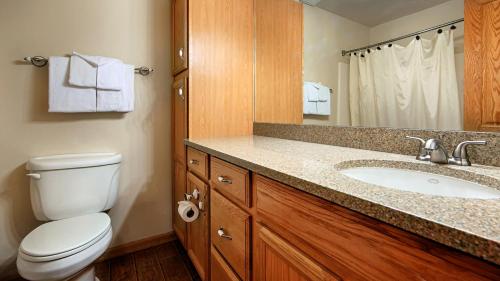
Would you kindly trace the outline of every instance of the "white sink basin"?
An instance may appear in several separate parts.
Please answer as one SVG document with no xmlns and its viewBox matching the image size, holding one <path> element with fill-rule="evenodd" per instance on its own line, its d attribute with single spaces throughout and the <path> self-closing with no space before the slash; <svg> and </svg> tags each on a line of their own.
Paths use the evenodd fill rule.
<svg viewBox="0 0 500 281">
<path fill-rule="evenodd" d="M 429 173 L 416 171 L 392 168 L 372 167 L 360 167 L 341 170 L 342 174 L 361 181 L 397 190 L 408 191 L 431 195 L 451 197 L 485 199 L 495 199 L 500 198 L 500 191 L 496 189 L 471 182 L 451 177 Z"/>
</svg>

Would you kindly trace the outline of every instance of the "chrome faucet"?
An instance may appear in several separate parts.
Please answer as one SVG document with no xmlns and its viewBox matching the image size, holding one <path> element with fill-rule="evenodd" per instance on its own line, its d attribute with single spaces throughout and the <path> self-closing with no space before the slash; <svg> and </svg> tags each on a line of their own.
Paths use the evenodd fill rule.
<svg viewBox="0 0 500 281">
<path fill-rule="evenodd" d="M 430 139 L 425 142 L 424 149 L 430 153 L 430 162 L 442 164 L 447 164 L 448 162 L 448 154 L 441 141 L 437 139 Z"/>
<path fill-rule="evenodd" d="M 445 147 L 443 145 L 442 141 L 435 139 L 430 139 L 426 141 L 420 138 L 413 137 L 407 136 L 408 139 L 412 139 L 420 141 L 419 155 L 417 155 L 417 160 L 428 161 L 440 164 L 447 164 L 465 166 L 471 166 L 471 164 L 467 150 L 468 145 L 485 145 L 488 143 L 485 141 L 465 141 L 458 144 L 454 150 L 451 157 L 449 157 Z"/>
</svg>

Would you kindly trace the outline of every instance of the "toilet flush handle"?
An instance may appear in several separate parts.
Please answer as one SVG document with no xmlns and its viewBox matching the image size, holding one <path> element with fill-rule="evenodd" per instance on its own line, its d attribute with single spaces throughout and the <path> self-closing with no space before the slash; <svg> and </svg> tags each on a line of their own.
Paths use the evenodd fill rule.
<svg viewBox="0 0 500 281">
<path fill-rule="evenodd" d="M 25 175 L 34 179 L 39 180 L 41 177 L 41 175 L 36 173 L 29 173 Z"/>
</svg>

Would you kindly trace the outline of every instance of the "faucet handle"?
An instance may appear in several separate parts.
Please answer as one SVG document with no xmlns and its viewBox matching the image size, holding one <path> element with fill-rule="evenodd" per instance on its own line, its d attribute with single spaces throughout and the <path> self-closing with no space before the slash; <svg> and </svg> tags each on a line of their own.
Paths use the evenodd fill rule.
<svg viewBox="0 0 500 281">
<path fill-rule="evenodd" d="M 416 157 L 417 160 L 425 161 L 429 161 L 430 159 L 430 155 L 428 151 L 424 149 L 425 143 L 426 143 L 424 139 L 417 137 L 409 136 L 404 137 L 409 140 L 415 140 L 420 142 L 419 150 L 419 154 Z"/>
<path fill-rule="evenodd" d="M 467 150 L 468 145 L 485 145 L 488 143 L 485 141 L 465 141 L 460 143 L 459 143 L 454 150 L 452 154 L 452 160 L 456 163 L 463 166 L 471 166 L 471 164 Z"/>
</svg>

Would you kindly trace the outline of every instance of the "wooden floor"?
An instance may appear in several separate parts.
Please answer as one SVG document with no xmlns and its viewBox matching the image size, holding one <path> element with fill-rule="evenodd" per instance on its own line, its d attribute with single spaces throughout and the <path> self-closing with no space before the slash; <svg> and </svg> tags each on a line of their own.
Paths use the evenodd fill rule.
<svg viewBox="0 0 500 281">
<path fill-rule="evenodd" d="M 102 281 L 199 281 L 200 279 L 181 245 L 178 241 L 175 241 L 152 248 L 144 250 L 123 256 L 118 257 L 96 264 L 96 276 Z"/>
<path fill-rule="evenodd" d="M 194 267 L 187 256 L 186 252 L 178 241 L 174 241 L 159 246 L 118 257 L 95 264 L 96 276 L 102 281 L 201 281 Z"/>
</svg>

